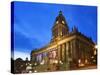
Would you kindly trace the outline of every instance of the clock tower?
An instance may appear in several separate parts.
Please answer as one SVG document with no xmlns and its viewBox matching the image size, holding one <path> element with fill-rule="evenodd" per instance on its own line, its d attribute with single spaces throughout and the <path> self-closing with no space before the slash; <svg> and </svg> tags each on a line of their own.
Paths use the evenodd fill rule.
<svg viewBox="0 0 100 75">
<path fill-rule="evenodd" d="M 64 15 L 63 17 L 62 11 L 59 11 L 59 13 L 57 17 L 56 18 L 55 23 L 54 21 L 54 26 L 52 28 L 52 32 L 53 40 L 59 38 L 59 39 L 63 37 L 69 33 L 69 30 L 68 25 L 66 21 Z"/>
</svg>

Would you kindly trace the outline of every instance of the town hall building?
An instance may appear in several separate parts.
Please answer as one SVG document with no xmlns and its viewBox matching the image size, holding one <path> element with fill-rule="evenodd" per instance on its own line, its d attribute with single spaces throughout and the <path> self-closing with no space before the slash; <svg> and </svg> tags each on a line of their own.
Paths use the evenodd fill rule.
<svg viewBox="0 0 100 75">
<path fill-rule="evenodd" d="M 91 60 L 92 55 L 93 57 L 95 43 L 92 40 L 92 39 L 86 36 L 80 32 L 79 32 L 77 27 L 74 26 L 71 31 L 70 29 L 69 31 L 69 26 L 62 12 L 63 11 L 59 11 L 59 13 L 55 20 L 54 24 L 52 28 L 52 37 L 50 43 L 41 48 L 40 48 L 36 50 L 32 50 L 31 55 L 31 62 L 34 64 L 39 66 L 40 65 L 45 65 L 43 66 L 47 65 L 46 69 L 47 68 L 49 71 L 49 65 L 57 64 L 56 66 L 60 64 L 60 68 L 63 67 L 64 69 L 64 70 L 73 68 L 83 66 L 88 65 L 92 63 Z M 66 69 L 64 68 L 67 67 Z"/>
</svg>

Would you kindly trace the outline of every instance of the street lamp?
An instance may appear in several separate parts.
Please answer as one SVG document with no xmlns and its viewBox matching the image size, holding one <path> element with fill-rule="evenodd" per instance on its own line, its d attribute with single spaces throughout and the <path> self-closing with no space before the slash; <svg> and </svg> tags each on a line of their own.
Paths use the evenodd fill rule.
<svg viewBox="0 0 100 75">
<path fill-rule="evenodd" d="M 33 64 L 29 64 L 28 66 L 27 64 L 26 71 L 29 72 L 32 70 L 32 66 L 31 65 Z"/>
<path fill-rule="evenodd" d="M 35 67 L 34 72 L 37 72 L 36 67 L 37 63 L 35 61 L 34 65 L 34 69 Z"/>
</svg>

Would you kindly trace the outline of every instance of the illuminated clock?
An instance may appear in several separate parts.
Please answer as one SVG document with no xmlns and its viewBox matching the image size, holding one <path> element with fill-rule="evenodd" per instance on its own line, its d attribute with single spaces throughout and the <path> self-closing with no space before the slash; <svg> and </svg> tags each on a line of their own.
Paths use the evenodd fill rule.
<svg viewBox="0 0 100 75">
<path fill-rule="evenodd" d="M 56 24 L 58 24 L 58 21 L 56 21 Z"/>
<path fill-rule="evenodd" d="M 63 24 L 66 24 L 64 23 L 66 22 L 62 21 Z"/>
</svg>

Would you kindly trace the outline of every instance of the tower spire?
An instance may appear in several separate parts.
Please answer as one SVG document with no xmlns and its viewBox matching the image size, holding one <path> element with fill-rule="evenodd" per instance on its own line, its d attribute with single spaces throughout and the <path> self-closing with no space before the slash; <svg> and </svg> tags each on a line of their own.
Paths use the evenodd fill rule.
<svg viewBox="0 0 100 75">
<path fill-rule="evenodd" d="M 62 11 L 60 9 L 59 14 L 60 15 L 62 15 Z"/>
<path fill-rule="evenodd" d="M 60 37 L 61 38 L 69 33 L 69 28 L 65 19 L 64 15 L 63 15 L 61 10 L 60 10 L 57 17 L 56 18 L 54 25 L 52 28 L 52 34 L 54 39 Z"/>
</svg>

